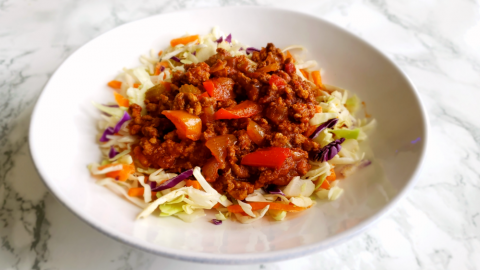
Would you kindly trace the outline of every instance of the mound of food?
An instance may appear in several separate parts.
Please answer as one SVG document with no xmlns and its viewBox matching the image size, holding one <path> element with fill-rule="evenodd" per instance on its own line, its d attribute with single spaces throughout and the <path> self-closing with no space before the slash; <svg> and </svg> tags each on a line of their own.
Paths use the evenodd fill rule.
<svg viewBox="0 0 480 270">
<path fill-rule="evenodd" d="M 195 35 L 174 39 L 167 50 L 141 57 L 142 68 L 127 69 L 108 85 L 115 89 L 116 105 L 95 105 L 106 114 L 100 124 L 100 146 L 105 157 L 102 164 L 90 164 L 92 174 L 105 177 L 99 183 L 115 190 L 145 209 L 138 217 L 143 217 L 159 209 L 161 216 L 174 215 L 188 222 L 205 215 L 203 210 L 215 208 L 219 211 L 212 223 L 217 224 L 231 215 L 244 224 L 262 218 L 268 211 L 275 220 L 282 220 L 288 211 L 303 211 L 315 204 L 310 196 L 316 191 L 318 197 L 334 200 L 344 191 L 336 185 L 337 173 L 343 177 L 370 163 L 359 150 L 358 141 L 366 139 L 366 131 L 372 128 L 374 121 L 358 120 L 352 115 L 358 110 L 360 100 L 355 96 L 348 98 L 348 91 L 323 84 L 319 70 L 309 71 L 316 65 L 315 61 L 303 62 L 293 57 L 289 50 L 303 48 L 295 46 L 281 50 L 271 43 L 260 49 L 245 46 L 215 30 L 210 34 L 202 37 Z"/>
</svg>

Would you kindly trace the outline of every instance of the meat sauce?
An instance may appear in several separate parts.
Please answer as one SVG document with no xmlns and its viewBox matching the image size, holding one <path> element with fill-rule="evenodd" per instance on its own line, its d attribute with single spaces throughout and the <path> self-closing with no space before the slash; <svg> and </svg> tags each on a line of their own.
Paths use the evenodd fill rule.
<svg viewBox="0 0 480 270">
<path fill-rule="evenodd" d="M 291 58 L 287 58 L 277 47 L 270 43 L 259 52 L 253 52 L 251 60 L 244 56 L 231 57 L 224 49 L 217 49 L 217 53 L 204 62 L 196 64 L 185 65 L 185 72 L 174 72 L 171 84 L 158 84 L 147 91 L 145 101 L 147 114 L 142 116 L 140 106 L 133 104 L 129 108 L 133 119 L 129 126 L 130 134 L 140 136 L 139 143 L 133 146 L 133 155 L 137 166 L 148 168 L 162 168 L 169 172 L 179 173 L 197 166 L 202 167 L 202 173 L 217 191 L 223 194 L 228 194 L 237 199 L 242 200 L 256 189 L 272 184 L 287 185 L 293 177 L 306 175 L 310 168 L 308 161 L 309 154 L 319 150 L 320 146 L 307 137 L 312 128 L 308 123 L 316 111 L 316 90 L 297 76 Z M 290 148 L 291 154 L 280 167 L 274 168 L 241 165 L 241 160 L 245 155 L 267 147 L 275 147 Z M 166 110 L 182 110 L 201 120 L 201 135 L 195 140 L 180 136 L 175 124 L 164 115 Z M 238 109 L 240 113 L 233 119 L 220 119 L 218 112 L 223 109 L 228 118 L 233 116 L 227 114 Z M 239 104 L 255 105 L 253 113 L 243 110 Z M 208 85 L 215 88 L 215 92 L 209 92 Z"/>
</svg>

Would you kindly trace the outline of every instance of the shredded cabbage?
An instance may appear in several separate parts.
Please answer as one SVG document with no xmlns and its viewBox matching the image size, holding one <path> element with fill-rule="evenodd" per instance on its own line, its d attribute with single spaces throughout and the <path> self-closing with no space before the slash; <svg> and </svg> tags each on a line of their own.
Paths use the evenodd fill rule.
<svg viewBox="0 0 480 270">
<path fill-rule="evenodd" d="M 145 202 L 148 203 L 152 200 L 151 195 L 151 188 L 149 184 L 144 182 L 145 177 L 143 176 L 139 176 L 138 179 L 139 183 L 144 187 L 144 194 L 143 194 Z"/>
<path fill-rule="evenodd" d="M 246 224 L 251 223 L 257 220 L 262 218 L 268 210 L 269 209 L 269 205 L 268 205 L 259 212 L 255 211 L 253 212 L 254 216 L 253 218 L 251 217 L 241 215 L 243 214 L 235 213 L 235 216 L 239 222 Z"/>
<path fill-rule="evenodd" d="M 295 205 L 301 207 L 306 207 L 304 208 L 310 207 L 313 203 L 313 202 L 309 197 L 299 196 L 297 197 L 292 197 L 290 198 L 290 202 Z M 314 192 L 312 190 L 312 192 L 309 196 Z"/>
<path fill-rule="evenodd" d="M 259 190 L 255 190 L 254 192 L 248 195 L 245 199 L 246 201 L 259 202 L 267 202 L 267 201 L 263 195 Z"/>
<path fill-rule="evenodd" d="M 315 186 L 311 180 L 301 180 L 299 176 L 297 176 L 292 179 L 289 183 L 283 190 L 284 194 L 288 197 L 292 197 L 303 196 L 307 197 L 311 195 L 314 192 Z M 303 189 L 302 188 L 303 185 L 305 185 Z"/>
<path fill-rule="evenodd" d="M 110 166 L 101 170 L 98 170 L 98 167 L 100 167 L 100 165 L 96 163 L 93 163 L 88 166 L 90 170 L 93 175 L 100 175 L 105 174 L 110 172 L 119 171 L 123 169 L 123 165 L 121 164 L 116 165 L 114 166 Z"/>
<path fill-rule="evenodd" d="M 105 179 L 98 181 L 97 184 L 104 186 L 116 193 L 122 195 L 128 200 L 135 204 L 141 208 L 145 208 L 147 205 L 144 201 L 136 197 L 132 197 L 128 195 L 128 193 L 127 189 L 116 183 L 119 181 L 116 181 L 112 178 L 105 178 Z"/>
<path fill-rule="evenodd" d="M 217 220 L 222 220 L 222 221 L 227 219 L 223 214 L 223 213 L 219 211 L 219 213 L 215 215 L 215 216 Z"/>
<path fill-rule="evenodd" d="M 281 221 L 285 218 L 287 213 L 286 211 L 276 210 L 271 209 L 271 210 L 268 211 L 269 215 L 275 220 L 277 221 Z"/>
<path fill-rule="evenodd" d="M 317 113 L 309 120 L 310 125 L 316 126 L 321 124 L 333 118 L 336 118 L 340 115 L 337 113 Z"/>
<path fill-rule="evenodd" d="M 102 105 L 92 101 L 92 104 L 101 111 L 110 115 L 118 117 L 122 117 L 126 109 L 127 108 L 121 107 L 117 107 L 119 108 L 114 107 L 110 107 Z"/>
<path fill-rule="evenodd" d="M 145 98 L 145 94 L 147 90 L 154 86 L 150 78 L 150 75 L 146 72 L 144 68 L 136 68 L 132 70 L 135 76 L 140 82 L 143 88 L 139 89 L 131 87 L 127 89 L 127 96 L 131 104 L 135 103 L 141 107 L 142 107 L 142 115 L 146 114 L 146 107 L 144 102 Z"/>
<path fill-rule="evenodd" d="M 172 216 L 170 215 L 176 214 L 183 211 L 183 210 L 182 206 L 186 203 L 181 202 L 180 203 L 168 204 L 163 204 L 159 206 L 160 212 L 161 210 L 160 216 Z"/>
<path fill-rule="evenodd" d="M 244 212 L 252 217 L 255 217 L 254 213 L 252 211 L 252 206 L 250 204 L 244 203 L 240 200 L 238 200 L 238 204 L 240 205 Z"/>
<path fill-rule="evenodd" d="M 185 212 L 180 212 L 173 215 L 184 221 L 189 223 L 193 222 L 198 219 L 202 217 L 206 216 L 206 215 L 203 209 L 198 209 L 196 210 L 190 214 L 186 214 Z"/>
<path fill-rule="evenodd" d="M 327 130 L 329 129 L 326 129 L 319 133 L 319 134 L 315 139 L 314 137 L 313 141 L 319 143 L 321 147 L 323 147 L 327 145 L 333 141 L 333 135 Z"/>
<path fill-rule="evenodd" d="M 361 129 L 357 128 L 352 130 L 344 129 L 338 129 L 330 131 L 331 133 L 335 134 L 336 138 L 355 139 L 357 139 Z"/>
</svg>

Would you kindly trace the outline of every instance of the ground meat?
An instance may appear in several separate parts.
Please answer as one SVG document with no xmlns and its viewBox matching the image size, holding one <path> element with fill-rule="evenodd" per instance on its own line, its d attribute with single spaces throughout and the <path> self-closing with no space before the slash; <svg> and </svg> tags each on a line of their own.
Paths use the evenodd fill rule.
<svg viewBox="0 0 480 270">
<path fill-rule="evenodd" d="M 196 64 L 185 65 L 185 73 L 178 72 L 174 73 L 172 80 L 173 83 L 178 85 L 185 84 L 190 84 L 198 87 L 202 85 L 202 83 L 210 78 L 210 68 L 205 62 L 201 62 Z"/>
<path fill-rule="evenodd" d="M 173 104 L 173 110 L 184 110 L 191 114 L 198 115 L 200 115 L 202 111 L 202 106 L 200 102 L 196 96 L 194 94 L 190 93 L 178 93 L 175 98 Z"/>
<path fill-rule="evenodd" d="M 259 52 L 253 52 L 251 59 L 243 55 L 232 57 L 225 49 L 218 48 L 217 53 L 204 62 L 184 66 L 186 72 L 174 72 L 169 88 L 162 85 L 153 86 L 145 101 L 146 115 L 142 115 L 142 108 L 136 104 L 130 105 L 130 112 L 133 118 L 129 125 L 130 134 L 138 136 L 140 140 L 133 147 L 132 155 L 137 166 L 159 168 L 178 173 L 196 166 L 208 166 L 215 163 L 216 159 L 205 145 L 208 140 L 221 135 L 233 134 L 237 139 L 234 144 L 226 146 L 226 158 L 218 170 L 214 169 L 209 180 L 214 188 L 221 193 L 242 200 L 255 190 L 269 184 L 287 185 L 293 177 L 305 175 L 310 169 L 307 157 L 320 149 L 320 145 L 304 135 L 311 127 L 308 121 L 314 116 L 316 102 L 315 97 L 318 91 L 297 76 L 290 58 L 286 59 L 283 53 L 270 43 Z M 179 138 L 174 124 L 161 113 L 166 110 L 183 110 L 202 119 L 201 138 L 195 141 Z M 280 168 L 255 167 L 241 164 L 243 157 L 265 147 L 285 147 L 291 149 L 291 155 L 285 160 Z M 247 100 L 261 105 L 262 111 L 247 118 L 215 120 L 215 113 L 222 109 L 231 110 L 239 106 Z M 260 142 L 250 138 L 247 128 L 253 120 L 263 131 L 263 138 Z M 208 80 L 212 82 L 218 95 L 206 94 L 203 83 Z M 286 85 L 269 84 L 273 74 L 285 80 Z M 268 73 L 261 67 L 274 66 Z"/>
</svg>

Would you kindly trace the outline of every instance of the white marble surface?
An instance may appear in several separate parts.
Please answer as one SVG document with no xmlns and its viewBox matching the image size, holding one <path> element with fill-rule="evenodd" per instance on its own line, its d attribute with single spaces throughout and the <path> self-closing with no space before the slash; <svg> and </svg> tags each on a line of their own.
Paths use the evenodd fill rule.
<svg viewBox="0 0 480 270">
<path fill-rule="evenodd" d="M 215 1 L 160 0 L 150 1 L 94 1 L 0 0 L 0 269 L 292 269 L 480 269 L 480 120 L 480 113 L 480 2 L 472 0 L 422 0 L 396 1 L 374 0 L 280 1 L 269 0 Z M 152 255 L 119 243 L 101 234 L 78 219 L 65 208 L 46 190 L 34 168 L 28 151 L 27 134 L 30 115 L 36 99 L 48 79 L 61 62 L 75 50 L 91 39 L 121 24 L 155 14 L 187 8 L 226 5 L 271 5 L 290 8 L 322 17 L 359 35 L 386 53 L 406 72 L 418 87 L 428 112 L 431 126 L 430 140 L 426 163 L 415 188 L 391 213 L 362 234 L 346 243 L 316 254 L 294 260 L 269 264 L 242 266 L 212 266 L 181 262 Z"/>
</svg>

